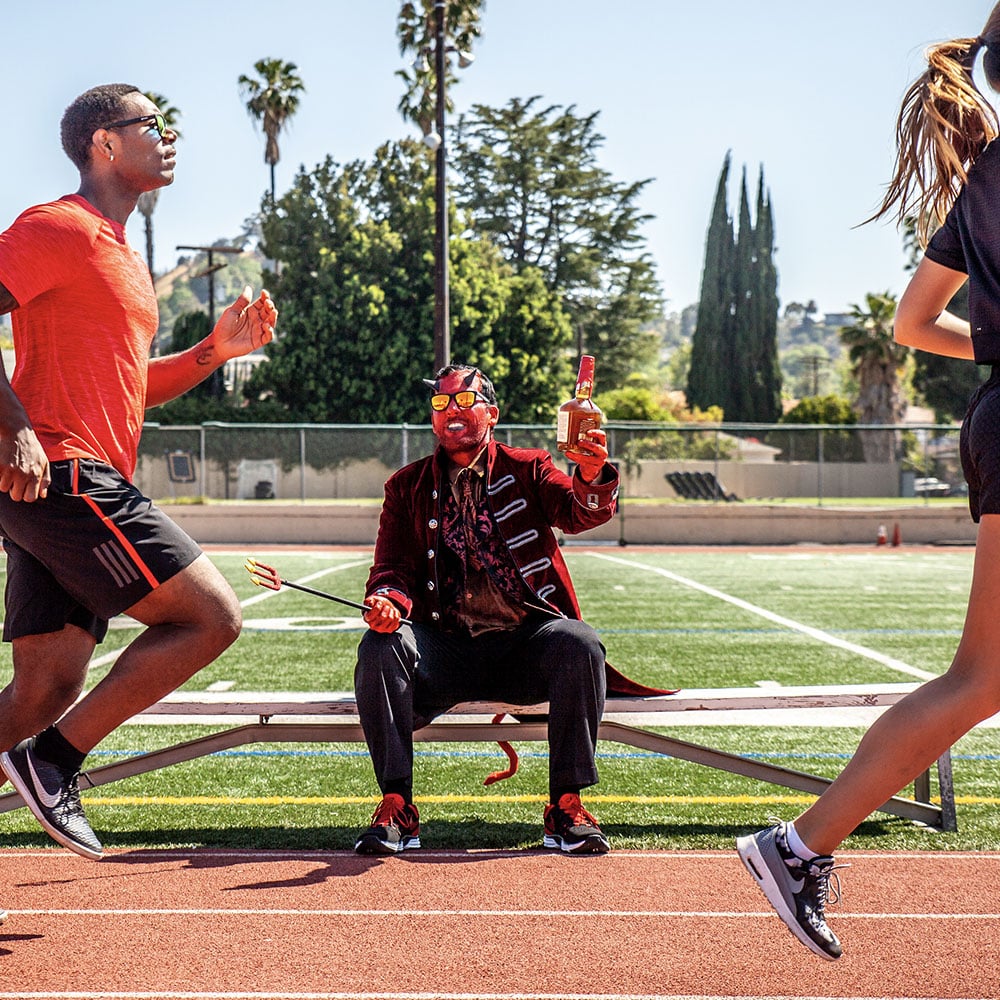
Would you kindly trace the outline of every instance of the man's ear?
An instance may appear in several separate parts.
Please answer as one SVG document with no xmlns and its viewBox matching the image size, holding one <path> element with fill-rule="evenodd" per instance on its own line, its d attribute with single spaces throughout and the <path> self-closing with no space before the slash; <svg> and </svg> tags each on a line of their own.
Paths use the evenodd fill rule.
<svg viewBox="0 0 1000 1000">
<path fill-rule="evenodd" d="M 106 129 L 102 128 L 94 131 L 92 138 L 92 155 L 94 159 L 114 160 L 114 148 L 112 140 L 112 133 Z"/>
</svg>

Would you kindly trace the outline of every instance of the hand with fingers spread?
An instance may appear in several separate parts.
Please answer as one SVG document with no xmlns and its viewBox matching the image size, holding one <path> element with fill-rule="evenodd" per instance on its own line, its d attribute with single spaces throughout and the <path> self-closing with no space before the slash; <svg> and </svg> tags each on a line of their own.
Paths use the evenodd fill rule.
<svg viewBox="0 0 1000 1000">
<path fill-rule="evenodd" d="M 248 284 L 234 303 L 225 310 L 217 322 L 213 332 L 213 340 L 215 351 L 219 359 L 226 360 L 248 354 L 272 340 L 277 317 L 277 310 L 268 292 L 263 289 L 256 300 L 252 299 L 253 291 Z"/>
<path fill-rule="evenodd" d="M 566 449 L 565 454 L 578 464 L 580 476 L 588 484 L 595 482 L 601 474 L 608 458 L 608 450 L 606 444 L 606 433 L 598 428 L 586 432 L 572 448 Z"/>
<path fill-rule="evenodd" d="M 363 619 L 373 631 L 384 633 L 391 633 L 396 631 L 400 626 L 403 614 L 391 599 L 378 595 L 371 595 L 365 599 L 365 603 L 370 608 L 362 615 Z"/>
</svg>

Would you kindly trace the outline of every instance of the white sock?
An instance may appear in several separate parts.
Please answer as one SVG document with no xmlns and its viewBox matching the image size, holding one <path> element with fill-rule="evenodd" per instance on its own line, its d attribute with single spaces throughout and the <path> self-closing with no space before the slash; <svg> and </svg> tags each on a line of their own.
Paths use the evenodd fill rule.
<svg viewBox="0 0 1000 1000">
<path fill-rule="evenodd" d="M 812 851 L 802 840 L 798 834 L 792 822 L 787 822 L 784 827 L 784 833 L 787 846 L 796 856 L 805 861 L 810 861 L 820 856 L 817 852 Z"/>
</svg>

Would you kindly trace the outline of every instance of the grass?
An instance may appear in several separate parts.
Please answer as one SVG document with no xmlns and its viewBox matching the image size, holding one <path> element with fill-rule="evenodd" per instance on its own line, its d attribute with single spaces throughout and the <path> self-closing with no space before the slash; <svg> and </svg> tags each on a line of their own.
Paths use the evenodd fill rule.
<svg viewBox="0 0 1000 1000">
<path fill-rule="evenodd" d="M 946 669 L 959 638 L 972 567 L 972 548 L 886 549 L 660 551 L 641 547 L 564 549 L 588 620 L 600 631 L 614 664 L 637 679 L 656 686 L 697 688 L 889 682 L 915 679 L 883 662 L 890 656 L 927 675 Z M 229 751 L 88 791 L 83 795 L 91 821 L 109 847 L 215 846 L 233 848 L 349 849 L 374 807 L 376 790 L 365 748 L 356 744 L 262 745 Z M 763 824 L 770 815 L 794 816 L 810 798 L 806 795 L 669 758 L 602 742 L 599 748 L 600 784 L 584 794 L 617 848 L 729 848 L 735 835 Z M 244 633 L 238 642 L 185 686 L 192 691 L 223 683 L 235 690 L 350 690 L 360 621 L 351 610 L 287 588 L 276 594 L 256 588 L 242 568 L 243 554 L 212 555 L 246 604 Z M 521 743 L 521 769 L 515 778 L 484 789 L 482 779 L 506 760 L 494 744 L 417 744 L 415 783 L 425 845 L 443 848 L 517 848 L 538 846 L 547 767 L 544 744 Z M 960 830 L 941 834 L 880 813 L 862 825 L 846 846 L 857 849 L 999 850 L 1000 830 L 996 776 L 1000 753 L 1000 730 L 981 728 L 961 739 L 953 750 Z M 857 728 L 718 726 L 663 729 L 685 740 L 833 777 L 863 735 Z M 321 573 L 307 585 L 356 600 L 363 592 L 369 553 L 317 550 L 252 553 L 294 581 Z M 90 758 L 93 765 L 196 737 L 205 727 L 128 724 L 109 736 Z M 50 845 L 24 809 L 3 815 L 4 843 L 14 846 Z M 121 621 L 97 655 L 122 647 L 136 630 Z M 828 644 L 825 634 L 871 651 L 866 656 Z M 0 651 L 0 675 L 9 675 L 9 648 Z M 806 635 L 789 622 L 821 631 Z M 108 667 L 94 667 L 93 681 Z"/>
</svg>

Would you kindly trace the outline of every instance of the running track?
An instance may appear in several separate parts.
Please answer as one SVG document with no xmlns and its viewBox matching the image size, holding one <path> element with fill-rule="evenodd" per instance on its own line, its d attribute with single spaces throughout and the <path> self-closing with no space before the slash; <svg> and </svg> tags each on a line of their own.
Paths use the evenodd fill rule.
<svg viewBox="0 0 1000 1000">
<path fill-rule="evenodd" d="M 843 853 L 845 900 L 830 913 L 846 948 L 838 963 L 825 963 L 802 948 L 769 911 L 733 853 L 719 852 L 614 852 L 607 857 L 571 858 L 543 852 L 436 852 L 426 849 L 390 859 L 359 858 L 347 852 L 116 851 L 97 864 L 58 849 L 0 852 L 0 900 L 11 914 L 0 930 L 0 998 L 233 998 L 453 1000 L 555 998 L 626 1000 L 645 998 L 981 998 L 1000 997 L 1000 853 Z"/>
</svg>

